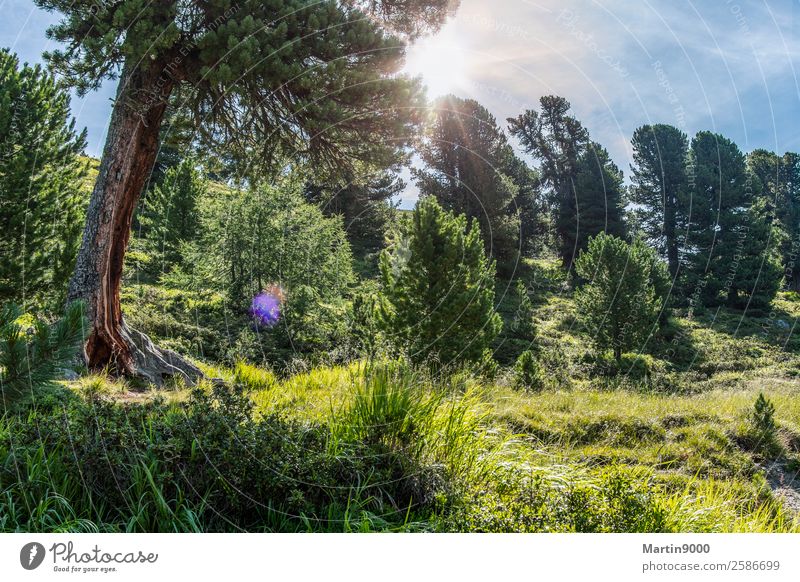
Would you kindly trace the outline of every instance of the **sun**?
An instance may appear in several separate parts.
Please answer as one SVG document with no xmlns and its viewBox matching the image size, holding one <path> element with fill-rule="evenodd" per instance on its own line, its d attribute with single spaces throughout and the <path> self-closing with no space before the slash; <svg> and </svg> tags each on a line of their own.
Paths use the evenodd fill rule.
<svg viewBox="0 0 800 582">
<path fill-rule="evenodd" d="M 466 64 L 466 58 L 463 47 L 455 35 L 452 27 L 445 26 L 437 35 L 423 38 L 412 45 L 408 50 L 406 63 L 403 72 L 413 76 L 421 76 L 427 88 L 427 96 L 431 99 L 454 92 L 467 85 Z"/>
</svg>

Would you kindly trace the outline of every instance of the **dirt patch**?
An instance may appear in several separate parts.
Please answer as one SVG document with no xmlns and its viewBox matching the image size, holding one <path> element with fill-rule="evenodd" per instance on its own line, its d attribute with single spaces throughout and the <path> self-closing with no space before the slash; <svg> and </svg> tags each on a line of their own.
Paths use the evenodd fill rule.
<svg viewBox="0 0 800 582">
<path fill-rule="evenodd" d="M 774 462 L 763 467 L 767 481 L 776 497 L 796 516 L 800 516 L 800 472 L 788 469 L 785 464 L 778 462 Z"/>
</svg>

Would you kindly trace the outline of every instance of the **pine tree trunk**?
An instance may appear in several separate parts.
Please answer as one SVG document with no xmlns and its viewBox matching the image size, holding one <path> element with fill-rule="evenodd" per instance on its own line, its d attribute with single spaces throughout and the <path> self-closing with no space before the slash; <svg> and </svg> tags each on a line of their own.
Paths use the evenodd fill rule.
<svg viewBox="0 0 800 582">
<path fill-rule="evenodd" d="M 71 280 L 68 297 L 70 301 L 79 299 L 85 302 L 90 331 L 85 347 L 85 356 L 90 369 L 108 369 L 114 373 L 138 376 L 158 385 L 168 376 L 179 375 L 192 382 L 202 375 L 199 369 L 173 352 L 159 349 L 143 334 L 127 327 L 124 322 L 120 305 L 120 291 L 124 257 L 128 244 L 134 210 L 153 168 L 157 153 L 160 127 L 174 82 L 154 63 L 148 63 L 146 67 L 125 65 L 122 72 L 97 180 L 88 207 L 86 224 L 74 274 Z"/>
<path fill-rule="evenodd" d="M 666 241 L 666 245 L 668 265 L 668 270 L 671 277 L 674 281 L 677 276 L 679 265 L 678 243 L 676 229 L 676 209 L 677 203 L 670 193 L 667 193 L 667 198 L 665 205 L 665 211 L 664 232 Z"/>
</svg>

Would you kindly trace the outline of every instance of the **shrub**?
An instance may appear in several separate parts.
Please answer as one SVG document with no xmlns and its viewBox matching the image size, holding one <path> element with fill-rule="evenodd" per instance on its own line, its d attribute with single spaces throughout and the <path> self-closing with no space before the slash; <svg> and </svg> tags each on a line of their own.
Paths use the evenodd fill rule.
<svg viewBox="0 0 800 582">
<path fill-rule="evenodd" d="M 379 292 L 373 281 L 364 281 L 356 290 L 353 296 L 348 328 L 348 334 L 354 352 L 373 357 L 378 349 L 380 340 L 379 335 L 378 307 L 379 303 Z"/>
<path fill-rule="evenodd" d="M 777 425 L 774 419 L 775 408 L 773 403 L 760 392 L 749 414 L 745 426 L 740 432 L 740 440 L 747 450 L 751 450 L 764 458 L 776 458 L 784 451 L 778 439 Z"/>
<path fill-rule="evenodd" d="M 509 469 L 497 474 L 494 488 L 478 491 L 441 524 L 444 529 L 456 531 L 503 532 L 659 532 L 668 530 L 667 513 L 659 497 L 650 485 L 649 480 L 640 474 L 612 466 L 598 474 L 561 476 L 548 471 L 524 473 Z"/>
<path fill-rule="evenodd" d="M 577 305 L 585 326 L 599 350 L 611 349 L 617 362 L 621 361 L 622 353 L 643 344 L 652 332 L 657 321 L 661 303 L 657 296 L 650 274 L 655 262 L 653 258 L 654 251 L 638 238 L 630 245 L 621 239 L 601 233 L 590 240 L 587 250 L 582 252 L 576 263 L 576 271 L 585 281 L 576 294 Z"/>
<path fill-rule="evenodd" d="M 773 403 L 765 397 L 763 393 L 760 393 L 755 403 L 750 419 L 754 430 L 761 434 L 775 436 L 777 429 L 774 418 L 775 407 Z"/>
<path fill-rule="evenodd" d="M 326 426 L 303 424 L 272 415 L 255 419 L 249 398 L 240 390 L 217 386 L 211 390 L 196 388 L 186 403 L 172 406 L 161 401 L 122 405 L 101 398 L 87 401 L 75 399 L 49 409 L 38 407 L 25 418 L 6 416 L 0 420 L 0 531 L 121 531 L 144 532 L 194 531 L 270 531 L 380 529 L 404 528 L 419 513 L 428 517 L 434 509 L 432 502 L 443 485 L 442 469 L 414 464 L 402 451 L 390 455 L 377 441 L 341 440 L 333 452 L 330 433 Z M 407 442 L 408 430 L 399 427 L 395 435 Z M 392 406 L 384 409 L 392 420 Z"/>
<path fill-rule="evenodd" d="M 516 385 L 523 388 L 538 391 L 545 387 L 545 374 L 536 357 L 529 349 L 521 354 L 516 363 L 514 368 Z"/>
<path fill-rule="evenodd" d="M 527 289 L 522 280 L 517 280 L 515 288 L 515 293 L 517 305 L 509 331 L 512 337 L 525 341 L 534 349 L 536 348 L 535 343 L 537 339 L 538 333 L 534 317 L 535 311 Z"/>
<path fill-rule="evenodd" d="M 501 317 L 494 311 L 494 264 L 486 258 L 478 226 L 473 223 L 468 228 L 465 216 L 456 216 L 443 210 L 434 197 L 426 197 L 419 202 L 413 213 L 411 223 L 396 243 L 381 255 L 381 278 L 382 288 L 381 325 L 395 345 L 407 350 L 409 357 L 416 363 L 437 359 L 444 365 L 479 361 L 502 327 Z"/>
</svg>

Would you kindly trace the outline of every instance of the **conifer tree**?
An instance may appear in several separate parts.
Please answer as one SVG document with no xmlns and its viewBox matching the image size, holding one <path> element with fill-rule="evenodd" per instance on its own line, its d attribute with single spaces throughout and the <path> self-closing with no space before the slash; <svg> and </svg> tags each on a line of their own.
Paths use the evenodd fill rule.
<svg viewBox="0 0 800 582">
<path fill-rule="evenodd" d="M 528 348 L 536 351 L 537 347 L 536 344 L 538 332 L 534 318 L 535 309 L 534 308 L 526 287 L 522 280 L 517 280 L 515 288 L 515 292 L 518 304 L 511 327 L 512 333 L 519 339 L 529 342 Z"/>
<path fill-rule="evenodd" d="M 79 157 L 85 145 L 85 131 L 78 134 L 70 114 L 68 93 L 39 66 L 19 65 L 18 58 L 7 51 L 0 51 L 0 301 L 15 301 L 26 309 L 38 306 L 51 308 L 63 306 L 68 278 L 73 268 L 79 239 L 83 205 L 81 187 L 86 165 Z"/>
<path fill-rule="evenodd" d="M 758 181 L 765 207 L 774 211 L 774 225 L 780 229 L 779 250 L 787 287 L 793 290 L 800 290 L 800 155 L 789 151 L 782 156 L 762 149 L 756 149 L 747 156 L 748 169 Z"/>
<path fill-rule="evenodd" d="M 388 171 L 382 171 L 372 176 L 354 178 L 340 182 L 325 184 L 310 183 L 306 185 L 304 192 L 306 199 L 319 205 L 323 212 L 328 216 L 339 215 L 343 217 L 346 231 L 351 244 L 360 249 L 370 250 L 382 248 L 385 235 L 394 214 L 395 207 L 392 199 L 404 190 L 406 185 L 404 181 Z"/>
<path fill-rule="evenodd" d="M 200 225 L 198 203 L 204 195 L 207 189 L 205 181 L 191 159 L 187 159 L 166 171 L 163 181 L 154 188 L 146 197 L 142 219 L 143 233 L 157 257 L 157 266 L 160 272 L 168 272 L 172 266 L 180 262 L 181 258 L 180 246 L 197 238 Z"/>
<path fill-rule="evenodd" d="M 576 262 L 576 272 L 585 282 L 575 294 L 580 316 L 588 333 L 599 350 L 611 350 L 618 363 L 624 352 L 643 347 L 644 343 L 656 328 L 661 304 L 652 280 L 652 271 L 654 263 L 654 251 L 640 239 L 635 239 L 631 245 L 616 236 L 600 233 L 589 241 L 587 249 L 580 254 Z"/>
<path fill-rule="evenodd" d="M 425 168 L 412 170 L 422 195 L 434 195 L 444 208 L 478 222 L 487 250 L 496 261 L 501 272 L 506 275 L 514 271 L 518 258 L 519 240 L 519 221 L 514 207 L 519 188 L 508 173 L 510 161 L 514 155 L 502 130 L 497 125 L 495 119 L 482 105 L 471 99 L 461 99 L 451 95 L 439 99 L 433 106 L 433 118 L 418 149 Z"/>
<path fill-rule="evenodd" d="M 415 208 L 409 227 L 400 239 L 381 255 L 381 277 L 382 289 L 381 322 L 389 340 L 405 349 L 413 361 L 422 362 L 434 359 L 443 364 L 480 361 L 503 324 L 494 307 L 494 264 L 486 257 L 478 226 L 474 220 L 468 227 L 465 215 L 455 216 L 442 208 L 433 196 L 421 199 Z"/>
<path fill-rule="evenodd" d="M 567 244 L 578 252 L 586 248 L 589 238 L 602 232 L 624 238 L 626 234 L 623 212 L 623 174 L 611 160 L 606 150 L 597 143 L 591 143 L 579 158 L 574 186 L 575 196 L 571 205 L 573 209 L 569 215 L 571 224 L 562 235 Z"/>
<path fill-rule="evenodd" d="M 536 170 L 530 167 L 509 148 L 507 159 L 503 165 L 505 174 L 509 177 L 516 188 L 516 193 L 510 210 L 517 213 L 519 218 L 519 234 L 521 251 L 529 255 L 534 255 L 542 252 L 549 247 L 549 221 L 546 207 L 542 195 L 539 176 Z"/>
<path fill-rule="evenodd" d="M 123 0 L 101 3 L 96 0 L 35 0 L 38 6 L 64 15 L 48 34 L 64 47 L 46 55 L 52 67 L 82 92 L 97 88 L 105 78 L 120 78 L 99 173 L 89 206 L 83 241 L 70 287 L 70 297 L 85 299 L 91 331 L 85 348 L 90 368 L 110 367 L 120 373 L 137 374 L 159 384 L 165 375 L 200 376 L 200 370 L 173 354 L 162 353 L 149 339 L 125 326 L 119 301 L 121 277 L 134 209 L 154 166 L 165 112 L 172 95 L 180 95 L 181 103 L 210 141 L 236 156 L 258 156 L 259 169 L 250 173 L 253 180 L 284 166 L 286 158 L 337 170 L 358 163 L 388 167 L 408 143 L 418 120 L 422 97 L 416 82 L 395 74 L 401 66 L 405 40 L 437 27 L 457 3 L 447 0 L 278 0 L 266 2 L 237 2 L 233 0 L 198 2 Z"/>
<path fill-rule="evenodd" d="M 730 306 L 745 306 L 755 297 L 758 305 L 763 306 L 769 303 L 777 290 L 775 283 L 780 277 L 775 268 L 775 248 L 778 241 L 769 217 L 769 210 L 759 203 L 760 185 L 753 175 L 748 172 L 744 156 L 736 144 L 720 135 L 709 132 L 699 132 L 691 142 L 691 161 L 696 174 L 691 200 L 692 210 L 688 229 L 686 282 L 688 294 L 711 306 L 726 303 Z"/>
<path fill-rule="evenodd" d="M 519 140 L 524 149 L 538 161 L 541 184 L 548 190 L 549 204 L 552 210 L 557 250 L 563 266 L 569 269 L 576 254 L 574 229 L 576 220 L 575 195 L 575 183 L 579 167 L 579 160 L 589 144 L 589 133 L 575 117 L 568 115 L 570 104 L 566 99 L 556 96 L 545 96 L 540 99 L 540 111 L 529 110 L 517 117 L 508 119 L 511 134 Z"/>
<path fill-rule="evenodd" d="M 662 124 L 640 126 L 635 130 L 632 140 L 633 153 L 631 201 L 638 206 L 634 212 L 637 225 L 645 239 L 655 246 L 667 260 L 669 273 L 673 279 L 677 276 L 679 264 L 679 254 L 689 213 L 687 164 L 688 160 L 688 140 L 685 134 L 673 126 Z"/>
</svg>

